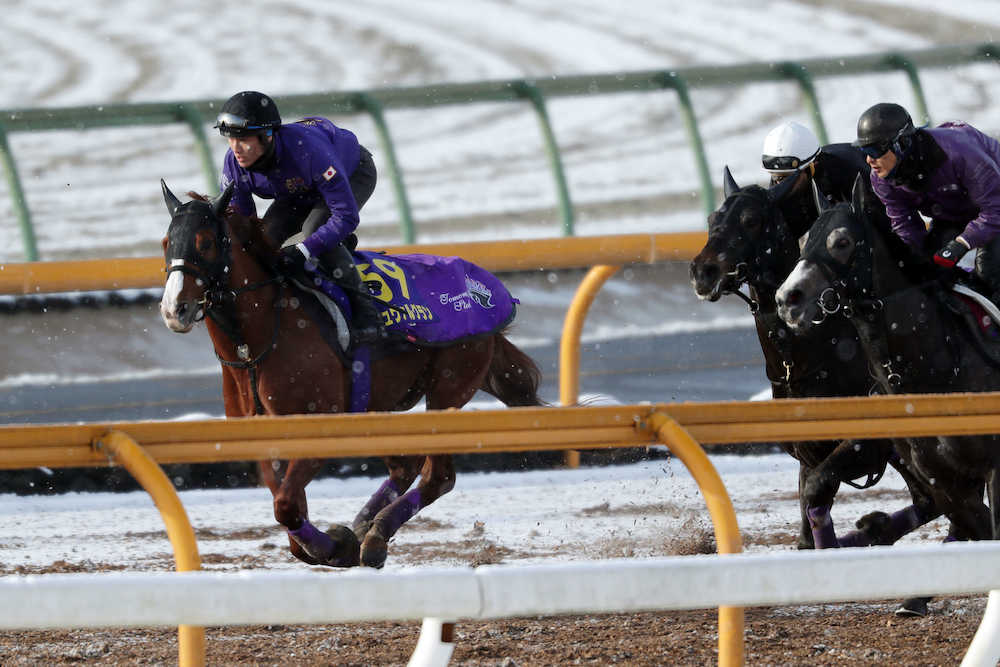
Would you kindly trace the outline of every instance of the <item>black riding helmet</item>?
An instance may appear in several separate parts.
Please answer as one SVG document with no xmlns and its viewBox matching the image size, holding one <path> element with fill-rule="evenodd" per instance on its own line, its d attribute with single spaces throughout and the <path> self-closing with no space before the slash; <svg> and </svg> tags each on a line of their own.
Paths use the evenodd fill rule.
<svg viewBox="0 0 1000 667">
<path fill-rule="evenodd" d="M 269 136 L 272 131 L 281 125 L 281 119 L 277 106 L 270 97 L 262 93 L 254 91 L 242 91 L 229 98 L 222 107 L 217 117 L 217 121 L 213 128 L 218 129 L 221 135 L 229 137 L 239 137 L 260 134 Z"/>
<path fill-rule="evenodd" d="M 877 159 L 891 149 L 899 156 L 907 152 L 909 141 L 904 138 L 915 134 L 915 129 L 910 114 L 900 105 L 893 103 L 878 103 L 866 110 L 860 117 L 857 124 L 857 138 L 852 145 L 859 147 L 865 154 Z"/>
</svg>

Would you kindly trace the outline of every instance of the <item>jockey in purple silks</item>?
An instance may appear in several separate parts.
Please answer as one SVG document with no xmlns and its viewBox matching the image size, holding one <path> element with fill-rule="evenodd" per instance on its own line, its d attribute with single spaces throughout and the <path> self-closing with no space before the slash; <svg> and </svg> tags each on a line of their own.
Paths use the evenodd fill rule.
<svg viewBox="0 0 1000 667">
<path fill-rule="evenodd" d="M 933 256 L 934 263 L 946 268 L 953 268 L 969 250 L 976 249 L 975 271 L 991 290 L 994 303 L 1000 298 L 1000 258 L 1000 142 L 963 122 L 948 122 L 934 128 L 915 128 L 908 112 L 898 104 L 879 103 L 866 110 L 859 119 L 855 144 L 866 154 L 871 169 L 871 183 L 876 194 L 884 203 L 895 233 L 910 245 Z M 921 214 L 930 219 L 930 225 L 925 224 Z"/>
<path fill-rule="evenodd" d="M 240 214 L 249 216 L 257 214 L 252 195 L 274 200 L 262 218 L 267 236 L 278 246 L 300 230 L 306 235 L 303 242 L 282 249 L 282 263 L 289 275 L 304 277 L 306 272 L 314 274 L 319 264 L 344 290 L 350 299 L 355 326 L 353 333 L 354 344 L 372 343 L 384 337 L 382 318 L 362 284 L 351 253 L 358 242 L 354 232 L 359 223 L 359 210 L 372 194 L 377 180 L 377 172 L 370 152 L 360 145 L 355 135 L 324 118 L 310 117 L 283 126 L 276 104 L 269 96 L 253 91 L 243 91 L 230 98 L 221 108 L 215 127 L 230 141 L 222 172 L 222 187 L 234 184 L 232 204 Z"/>
</svg>

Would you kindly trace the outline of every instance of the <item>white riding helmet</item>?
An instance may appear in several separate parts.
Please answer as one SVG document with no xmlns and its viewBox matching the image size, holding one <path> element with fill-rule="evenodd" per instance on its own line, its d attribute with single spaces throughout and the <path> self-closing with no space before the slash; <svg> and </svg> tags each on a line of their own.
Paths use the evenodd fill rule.
<svg viewBox="0 0 1000 667">
<path fill-rule="evenodd" d="M 796 122 L 786 122 L 771 130 L 765 138 L 762 151 L 762 165 L 765 170 L 773 174 L 785 174 L 799 171 L 813 161 L 820 151 L 819 141 L 813 132 L 806 127 Z"/>
</svg>

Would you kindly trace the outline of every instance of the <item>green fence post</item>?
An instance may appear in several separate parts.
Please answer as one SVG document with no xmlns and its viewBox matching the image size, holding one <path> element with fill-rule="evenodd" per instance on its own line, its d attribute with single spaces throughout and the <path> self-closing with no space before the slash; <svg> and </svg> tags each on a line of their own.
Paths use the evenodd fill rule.
<svg viewBox="0 0 1000 667">
<path fill-rule="evenodd" d="M 416 238 L 412 215 L 403 179 L 402 172 L 397 159 L 391 135 L 384 117 L 382 104 L 374 97 L 367 93 L 359 93 L 358 98 L 360 107 L 364 108 L 371 116 L 375 124 L 385 154 L 390 177 L 393 183 L 397 206 L 400 217 L 400 227 L 404 244 L 414 244 Z"/>
<path fill-rule="evenodd" d="M 684 120 L 689 143 L 693 151 L 700 178 L 702 191 L 702 200 L 706 215 L 710 215 L 715 209 L 715 197 L 714 188 L 711 179 L 704 147 L 698 128 L 697 121 L 690 98 L 687 84 L 683 77 L 675 71 L 664 71 L 659 76 L 659 81 L 663 87 L 671 88 L 677 92 Z"/>
<path fill-rule="evenodd" d="M 919 77 L 918 70 L 912 61 L 900 54 L 894 53 L 887 55 L 886 59 L 889 64 L 905 72 L 910 82 L 913 92 L 918 113 L 922 120 L 921 124 L 925 125 L 930 124 L 930 117 Z"/>
<path fill-rule="evenodd" d="M 13 206 L 19 222 L 21 233 L 25 261 L 33 262 L 39 260 L 36 241 L 30 214 L 26 199 L 18 174 L 13 156 L 7 139 L 7 135 L 2 125 L 0 125 L 0 160 L 2 160 Z"/>
<path fill-rule="evenodd" d="M 206 177 L 210 195 L 219 195 L 220 170 L 217 170 L 213 162 L 212 156 L 204 128 L 204 119 L 200 112 L 191 105 L 180 104 L 177 108 L 179 118 L 187 123 L 193 133 L 204 173 Z"/>
<path fill-rule="evenodd" d="M 820 144 L 824 145 L 829 143 L 828 137 L 813 83 L 812 77 L 805 66 L 799 63 L 791 62 L 778 63 L 778 70 L 784 75 L 797 81 L 802 92 L 805 96 L 806 100 Z"/>
<path fill-rule="evenodd" d="M 547 155 L 556 185 L 562 222 L 563 236 L 574 236 L 574 214 L 559 150 L 547 111 L 544 98 L 537 86 L 527 81 L 516 81 L 513 86 L 516 92 L 530 101 L 535 109 L 543 138 Z"/>
</svg>

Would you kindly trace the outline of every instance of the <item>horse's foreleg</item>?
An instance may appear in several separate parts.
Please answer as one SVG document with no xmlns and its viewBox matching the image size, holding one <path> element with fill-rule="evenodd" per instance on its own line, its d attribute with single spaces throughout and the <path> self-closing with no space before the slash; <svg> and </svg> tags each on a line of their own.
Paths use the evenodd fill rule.
<svg viewBox="0 0 1000 667">
<path fill-rule="evenodd" d="M 338 567 L 350 567 L 358 564 L 358 541 L 351 530 L 341 526 L 334 526 L 324 534 L 309 522 L 305 488 L 322 466 L 322 460 L 316 459 L 291 460 L 274 498 L 274 511 L 276 520 L 287 528 L 291 553 L 299 559 L 311 564 L 320 564 Z"/>
<path fill-rule="evenodd" d="M 267 461 L 258 461 L 258 481 L 269 489 L 273 498 L 278 492 L 279 486 L 275 469 L 275 461 L 265 460 Z"/>
<path fill-rule="evenodd" d="M 382 567 L 387 556 L 387 543 L 401 526 L 421 509 L 427 506 L 455 487 L 455 473 L 451 455 L 436 455 L 427 457 L 422 473 L 422 478 L 417 487 L 408 491 L 377 513 L 361 545 L 361 562 L 370 567 Z"/>
<path fill-rule="evenodd" d="M 893 452 L 888 461 L 898 472 L 906 484 L 914 503 L 891 514 L 880 512 L 873 512 L 864 516 L 855 523 L 859 531 L 851 533 L 840 539 L 841 546 L 868 546 L 872 544 L 883 545 L 893 544 L 902 537 L 940 516 L 940 511 L 926 486 L 917 478 L 897 455 Z"/>
<path fill-rule="evenodd" d="M 419 474 L 424 457 L 418 456 L 408 456 L 404 457 L 386 457 L 384 460 L 390 475 L 370 498 L 354 519 L 352 527 L 359 540 L 363 540 L 368 531 L 375 516 L 385 507 L 398 499 L 400 495 L 406 492 Z"/>
<path fill-rule="evenodd" d="M 806 463 L 800 461 L 800 465 L 798 479 L 798 491 L 800 511 L 800 532 L 797 544 L 797 548 L 801 550 L 814 548 L 813 536 L 810 527 L 809 520 L 807 514 L 808 500 L 805 494 L 805 487 L 806 481 L 810 475 L 811 469 Z"/>
</svg>

